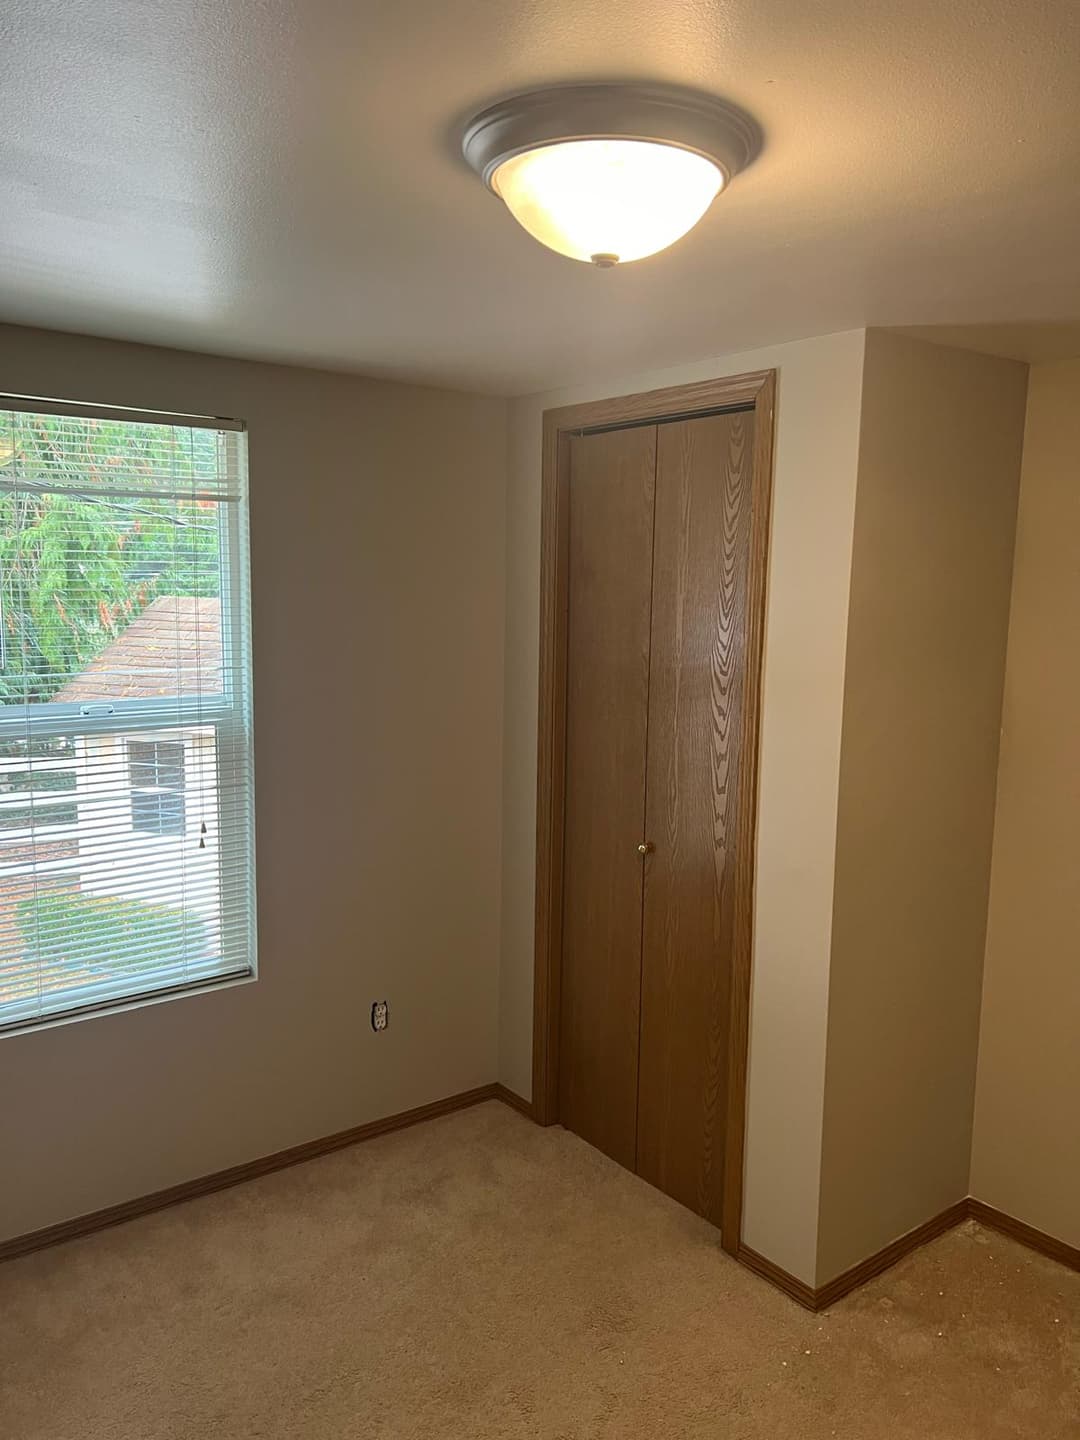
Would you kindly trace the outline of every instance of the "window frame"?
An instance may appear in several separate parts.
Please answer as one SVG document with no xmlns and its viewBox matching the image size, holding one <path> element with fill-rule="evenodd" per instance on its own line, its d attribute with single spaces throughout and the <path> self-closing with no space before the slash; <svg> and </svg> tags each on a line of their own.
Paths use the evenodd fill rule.
<svg viewBox="0 0 1080 1440">
<path fill-rule="evenodd" d="M 124 736 L 132 830 L 149 838 L 166 839 L 182 837 L 186 834 L 188 773 L 187 742 L 184 738 L 136 738 Z M 161 757 L 163 746 L 177 752 L 177 760 L 165 762 L 175 768 L 179 777 L 176 783 L 163 783 L 161 776 L 164 765 Z M 152 758 L 137 758 L 133 752 L 135 746 L 142 746 L 152 751 Z M 152 772 L 153 780 L 136 779 L 137 767 L 145 767 Z M 153 816 L 152 824 L 139 819 L 140 807 Z M 165 821 L 168 810 L 175 810 L 177 818 Z"/>
<path fill-rule="evenodd" d="M 161 983 L 124 989 L 113 976 L 65 989 L 65 1006 L 40 1014 L 35 1001 L 0 1003 L 0 1037 L 253 981 L 258 978 L 252 680 L 250 632 L 250 555 L 246 425 L 236 420 L 0 395 L 0 410 L 195 427 L 225 431 L 225 494 L 214 498 L 219 528 L 221 692 L 83 702 L 49 702 L 9 707 L 18 713 L 6 717 L 0 705 L 0 741 L 113 736 L 123 744 L 126 765 L 128 740 L 153 739 L 184 745 L 185 783 L 190 760 L 184 739 L 164 740 L 161 731 L 212 730 L 218 835 L 229 838 L 217 847 L 221 955 L 246 953 L 246 963 L 224 970 L 217 961 L 179 963 L 152 971 Z M 239 842 L 247 850 L 243 894 L 238 883 L 226 885 L 225 858 Z M 223 783 L 223 769 L 240 761 L 250 781 L 245 788 Z M 41 827 L 48 841 L 78 834 L 76 826 Z M 148 843 L 176 841 L 183 835 L 139 833 Z M 28 484 L 14 488 L 54 494 L 53 486 Z M 23 836 L 32 843 L 36 826 L 1 837 Z M 51 873 L 37 871 L 33 861 L 27 870 L 51 883 Z"/>
</svg>

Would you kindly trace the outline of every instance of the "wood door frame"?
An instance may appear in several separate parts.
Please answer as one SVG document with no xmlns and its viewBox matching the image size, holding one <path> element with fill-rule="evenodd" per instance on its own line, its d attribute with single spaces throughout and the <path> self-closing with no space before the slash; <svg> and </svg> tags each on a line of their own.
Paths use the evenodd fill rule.
<svg viewBox="0 0 1080 1440">
<path fill-rule="evenodd" d="M 558 1123 L 558 1096 L 566 725 L 569 440 L 573 433 L 696 416 L 724 410 L 746 410 L 754 413 L 744 687 L 744 724 L 739 763 L 733 941 L 728 1042 L 728 1092 L 721 1236 L 724 1250 L 736 1254 L 741 1237 L 755 869 L 762 668 L 773 472 L 776 372 L 770 369 L 549 410 L 543 415 L 539 682 L 532 1112 L 540 1125 Z"/>
</svg>

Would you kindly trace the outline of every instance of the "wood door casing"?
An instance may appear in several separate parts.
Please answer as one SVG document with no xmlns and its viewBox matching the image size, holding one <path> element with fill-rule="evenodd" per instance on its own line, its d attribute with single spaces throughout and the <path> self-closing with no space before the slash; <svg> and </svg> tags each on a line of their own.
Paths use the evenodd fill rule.
<svg viewBox="0 0 1080 1440">
<path fill-rule="evenodd" d="M 636 1145 L 641 944 L 642 865 L 636 848 L 641 839 L 644 811 L 656 428 L 647 426 L 574 437 L 570 440 L 565 775 L 559 1073 L 559 1112 L 563 1124 L 628 1168 L 635 1167 Z"/>
<path fill-rule="evenodd" d="M 721 1224 L 727 1092 L 739 760 L 742 724 L 754 415 L 735 412 L 663 424 L 658 428 L 645 835 L 655 848 L 645 860 L 637 1159 L 638 1174 L 716 1224 Z"/>
</svg>

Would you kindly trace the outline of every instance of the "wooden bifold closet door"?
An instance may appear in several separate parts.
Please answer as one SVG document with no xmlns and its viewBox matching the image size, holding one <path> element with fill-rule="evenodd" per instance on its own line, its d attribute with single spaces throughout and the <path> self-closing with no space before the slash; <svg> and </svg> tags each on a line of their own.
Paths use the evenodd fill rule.
<svg viewBox="0 0 1080 1440">
<path fill-rule="evenodd" d="M 558 1115 L 565 1126 L 718 1225 L 722 1200 L 738 765 L 741 740 L 753 412 L 738 411 L 573 436 L 570 442 L 565 786 Z"/>
</svg>

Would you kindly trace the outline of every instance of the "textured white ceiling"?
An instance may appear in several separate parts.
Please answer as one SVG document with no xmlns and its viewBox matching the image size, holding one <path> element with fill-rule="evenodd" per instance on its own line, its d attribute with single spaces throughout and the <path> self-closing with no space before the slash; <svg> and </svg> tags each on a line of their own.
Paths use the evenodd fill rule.
<svg viewBox="0 0 1080 1440">
<path fill-rule="evenodd" d="M 0 135 L 0 318 L 226 353 L 292 360 L 515 393 L 865 324 L 1013 328 L 1080 320 L 1080 3 L 1070 0 L 222 0 L 7 0 L 0 30 L 3 129 Z M 546 252 L 523 233 L 458 158 L 458 127 L 471 111 L 506 93 L 552 81 L 650 78 L 710 90 L 747 107 L 765 127 L 766 150 L 691 235 L 667 253 L 611 272 L 597 271 Z"/>
</svg>

